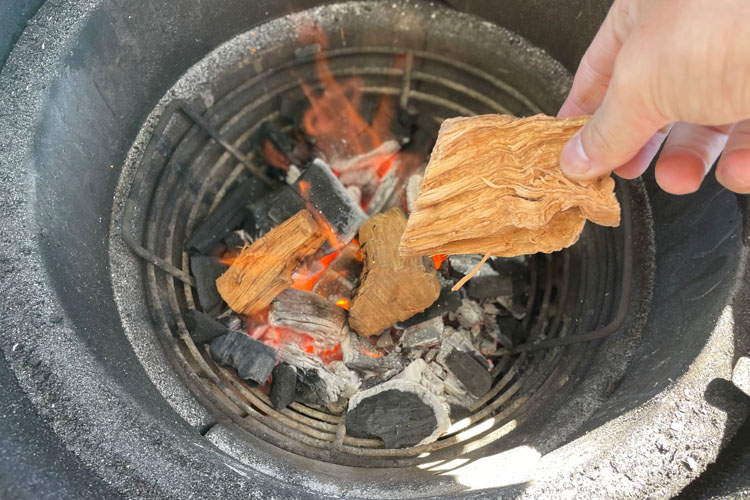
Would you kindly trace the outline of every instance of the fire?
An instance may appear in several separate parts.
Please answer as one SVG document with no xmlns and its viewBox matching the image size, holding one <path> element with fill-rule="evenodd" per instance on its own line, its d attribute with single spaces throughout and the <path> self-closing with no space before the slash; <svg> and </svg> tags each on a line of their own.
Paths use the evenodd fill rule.
<svg viewBox="0 0 750 500">
<path fill-rule="evenodd" d="M 269 139 L 268 139 L 263 142 L 262 149 L 265 160 L 272 165 L 285 171 L 289 169 L 289 165 L 285 157 L 278 150 Z"/>
<path fill-rule="evenodd" d="M 448 256 L 443 254 L 438 254 L 440 255 L 436 255 L 432 256 L 433 261 L 436 269 L 440 269 L 441 265 L 447 260 Z"/>
<path fill-rule="evenodd" d="M 336 300 L 336 305 L 343 308 L 347 310 L 349 310 L 350 305 L 350 301 L 346 299 L 341 299 L 337 301 Z"/>
</svg>

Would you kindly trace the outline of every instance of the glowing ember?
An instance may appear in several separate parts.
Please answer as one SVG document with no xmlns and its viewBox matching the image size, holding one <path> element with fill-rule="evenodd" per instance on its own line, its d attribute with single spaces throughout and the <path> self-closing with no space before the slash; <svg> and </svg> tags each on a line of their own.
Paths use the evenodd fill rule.
<svg viewBox="0 0 750 500">
<path fill-rule="evenodd" d="M 438 254 L 440 255 L 436 255 L 432 256 L 433 261 L 436 269 L 440 269 L 441 265 L 448 259 L 448 256 L 443 254 Z"/>
<path fill-rule="evenodd" d="M 336 305 L 343 308 L 347 310 L 349 310 L 350 302 L 349 300 L 345 299 L 341 299 L 336 301 Z"/>
<path fill-rule="evenodd" d="M 264 158 L 270 164 L 285 171 L 289 169 L 289 165 L 285 157 L 278 150 L 268 138 L 263 144 L 262 147 Z"/>
</svg>

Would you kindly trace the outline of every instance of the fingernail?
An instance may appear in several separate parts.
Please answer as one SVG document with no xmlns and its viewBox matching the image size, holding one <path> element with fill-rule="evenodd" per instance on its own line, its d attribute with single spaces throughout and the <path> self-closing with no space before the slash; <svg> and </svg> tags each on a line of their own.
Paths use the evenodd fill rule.
<svg viewBox="0 0 750 500">
<path fill-rule="evenodd" d="M 590 161 L 583 148 L 581 138 L 580 129 L 568 142 L 563 148 L 561 152 L 560 160 L 563 173 L 575 176 L 580 176 L 586 174 L 591 168 Z"/>
</svg>

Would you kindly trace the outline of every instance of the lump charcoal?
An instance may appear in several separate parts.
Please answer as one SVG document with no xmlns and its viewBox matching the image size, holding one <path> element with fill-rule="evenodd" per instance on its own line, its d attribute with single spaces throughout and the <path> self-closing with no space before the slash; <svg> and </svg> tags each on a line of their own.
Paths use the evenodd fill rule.
<svg viewBox="0 0 750 500">
<path fill-rule="evenodd" d="M 297 193 L 302 194 L 303 190 L 301 186 L 304 181 L 310 184 L 308 201 L 326 220 L 335 230 L 342 241 L 349 242 L 356 234 L 359 228 L 368 218 L 359 205 L 355 204 L 345 187 L 334 174 L 330 167 L 323 161 L 316 159 L 309 164 L 293 187 Z"/>
<path fill-rule="evenodd" d="M 398 175 L 398 169 L 396 166 L 392 166 L 380 181 L 380 182 L 367 207 L 367 214 L 371 216 L 381 212 L 392 205 L 390 202 L 394 193 L 398 186 L 400 179 Z"/>
<path fill-rule="evenodd" d="M 421 347 L 425 347 L 438 344 L 442 336 L 444 328 L 442 317 L 438 316 L 424 322 L 405 329 L 400 340 L 400 345 L 405 348 L 412 349 Z"/>
<path fill-rule="evenodd" d="M 251 235 L 250 237 L 251 232 L 247 231 L 244 229 L 240 229 L 230 233 L 225 237 L 223 241 L 225 245 L 229 251 L 240 251 L 245 245 L 253 242 Z"/>
<path fill-rule="evenodd" d="M 320 276 L 314 286 L 312 291 L 328 299 L 333 302 L 340 300 L 350 300 L 353 294 L 354 290 L 359 284 L 359 279 L 362 269 L 362 262 L 363 256 L 358 246 L 353 243 L 344 247 L 339 254 L 325 271 Z"/>
<path fill-rule="evenodd" d="M 455 310 L 455 315 L 461 327 L 472 332 L 474 335 L 478 334 L 485 315 L 480 305 L 475 301 L 468 299 L 464 299 L 460 307 Z"/>
<path fill-rule="evenodd" d="M 339 400 L 354 392 L 358 383 L 358 377 L 339 362 L 335 362 L 326 367 L 318 356 L 304 352 L 295 344 L 286 344 L 280 347 L 280 358 L 285 362 L 297 368 L 298 372 L 298 395 L 307 391 L 313 391 L 317 400 L 326 407 L 333 409 Z"/>
<path fill-rule="evenodd" d="M 354 436 L 380 438 L 387 448 L 401 448 L 434 442 L 440 436 L 446 432 L 450 425 L 449 408 L 444 400 L 419 384 L 404 380 L 390 380 L 372 388 L 357 393 L 350 400 L 346 418 L 347 433 Z"/>
<path fill-rule="evenodd" d="M 282 362 L 276 365 L 272 371 L 272 381 L 270 389 L 270 399 L 273 406 L 276 410 L 281 410 L 285 408 L 294 401 L 296 392 L 297 380 L 297 368 Z"/>
<path fill-rule="evenodd" d="M 230 232 L 239 226 L 249 214 L 247 205 L 254 200 L 258 199 L 265 194 L 267 187 L 262 181 L 255 177 L 251 176 L 228 192 L 219 204 L 195 229 L 187 241 L 186 246 L 192 253 L 203 254 L 208 254 L 211 249 Z"/>
<path fill-rule="evenodd" d="M 461 278 L 468 274 L 479 264 L 483 257 L 483 255 L 475 254 L 471 254 L 467 255 L 452 255 L 447 258 L 449 262 L 452 275 L 457 278 Z M 494 269 L 489 262 L 485 262 L 473 277 L 472 280 L 479 277 L 490 276 L 498 277 L 499 273 Z"/>
<path fill-rule="evenodd" d="M 522 304 L 512 298 L 504 296 L 499 296 L 496 300 L 503 308 L 509 314 L 514 318 L 518 320 L 522 320 L 526 315 L 526 307 Z"/>
<path fill-rule="evenodd" d="M 454 348 L 468 353 L 474 357 L 481 363 L 483 359 L 486 364 L 486 360 L 473 344 L 471 334 L 466 330 L 456 330 L 446 325 L 444 330 L 443 339 L 438 353 L 436 357 L 436 361 L 445 367 L 447 357 Z"/>
<path fill-rule="evenodd" d="M 438 316 L 441 316 L 458 308 L 462 302 L 460 291 L 452 292 L 449 287 L 441 288 L 440 296 L 433 304 L 424 311 L 413 316 L 407 320 L 396 324 L 397 327 L 402 329 L 422 323 Z"/>
<path fill-rule="evenodd" d="M 510 339 L 514 346 L 520 344 L 525 335 L 525 330 L 521 321 L 508 315 L 507 317 L 497 317 L 496 321 L 502 334 Z"/>
<path fill-rule="evenodd" d="M 457 349 L 453 349 L 446 359 L 446 366 L 473 395 L 480 397 L 488 392 L 492 385 L 492 376 L 488 370 L 477 361 L 475 357 L 468 353 Z"/>
<path fill-rule="evenodd" d="M 218 316 L 221 312 L 223 300 L 218 291 L 216 285 L 216 281 L 226 270 L 229 267 L 213 257 L 193 255 L 190 259 L 190 267 L 195 280 L 198 299 L 201 307 L 206 314 L 212 317 Z"/>
<path fill-rule="evenodd" d="M 319 347 L 331 349 L 343 340 L 348 331 L 346 311 L 320 295 L 312 292 L 291 288 L 287 288 L 278 295 L 271 304 L 268 319 L 269 325 L 287 328 L 312 336 Z"/>
<path fill-rule="evenodd" d="M 244 380 L 260 385 L 264 384 L 270 375 L 276 362 L 277 350 L 241 332 L 231 331 L 225 335 L 215 338 L 210 345 L 210 352 L 213 358 L 218 362 L 236 369 L 239 377 Z"/>
<path fill-rule="evenodd" d="M 193 340 L 196 344 L 208 343 L 221 336 L 229 333 L 230 330 L 225 326 L 209 317 L 205 314 L 195 309 L 189 309 L 184 316 L 184 321 L 190 335 Z"/>
<path fill-rule="evenodd" d="M 399 361 L 400 357 L 387 355 L 385 351 L 380 349 L 367 338 L 362 338 L 356 332 L 350 331 L 341 343 L 341 347 L 344 364 L 351 369 L 383 372 L 395 368 L 400 367 Z"/>
<path fill-rule="evenodd" d="M 309 161 L 310 155 L 310 149 L 305 141 L 300 138 L 292 138 L 282 130 L 280 126 L 273 122 L 268 121 L 261 124 L 256 141 L 263 155 L 268 162 L 279 168 L 288 168 L 294 165 L 302 165 Z M 277 156 L 277 161 L 267 157 L 265 149 L 266 145 L 266 141 L 269 141 Z M 277 164 L 279 160 L 283 164 Z"/>
<path fill-rule="evenodd" d="M 381 349 L 387 349 L 385 350 L 391 349 L 394 345 L 393 338 L 390 331 L 386 331 L 379 336 L 376 342 L 376 346 Z"/>
<path fill-rule="evenodd" d="M 476 276 L 468 281 L 467 292 L 468 296 L 477 299 L 481 299 L 502 296 L 512 296 L 514 291 L 513 286 L 513 280 L 508 276 Z"/>
</svg>

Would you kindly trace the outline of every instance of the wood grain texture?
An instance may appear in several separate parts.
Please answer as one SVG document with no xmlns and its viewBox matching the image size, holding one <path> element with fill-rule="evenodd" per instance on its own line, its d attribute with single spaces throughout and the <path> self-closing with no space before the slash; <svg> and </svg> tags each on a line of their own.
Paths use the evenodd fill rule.
<svg viewBox="0 0 750 500">
<path fill-rule="evenodd" d="M 360 229 L 359 240 L 365 256 L 361 284 L 351 303 L 349 321 L 351 327 L 362 336 L 369 336 L 377 334 L 394 323 L 405 320 L 429 307 L 439 296 L 441 288 L 432 261 L 419 257 L 407 257 L 399 256 L 397 250 L 400 239 L 406 225 L 406 215 L 400 208 L 394 207 L 369 219 Z"/>
<path fill-rule="evenodd" d="M 614 193 L 614 181 L 609 175 L 590 181 L 573 181 L 563 176 L 559 164 L 559 156 L 563 146 L 589 118 L 584 116 L 562 119 L 541 115 L 518 119 L 508 115 L 483 115 L 474 117 L 448 119 L 442 126 L 399 248 L 399 254 L 407 256 L 445 254 L 486 254 L 505 257 L 541 252 L 553 252 L 574 244 L 578 239 L 586 220 L 607 226 L 618 226 L 620 219 L 620 208 Z"/>
<path fill-rule="evenodd" d="M 255 314 L 265 309 L 278 294 L 293 283 L 291 276 L 294 270 L 304 258 L 312 255 L 322 246 L 326 239 L 318 225 L 308 211 L 301 210 L 249 246 L 245 247 L 227 271 L 217 279 L 216 283 L 219 293 L 232 310 L 241 314 Z"/>
</svg>

